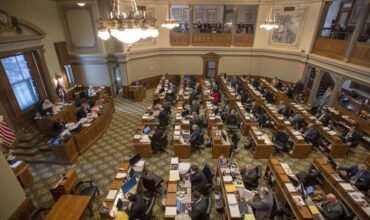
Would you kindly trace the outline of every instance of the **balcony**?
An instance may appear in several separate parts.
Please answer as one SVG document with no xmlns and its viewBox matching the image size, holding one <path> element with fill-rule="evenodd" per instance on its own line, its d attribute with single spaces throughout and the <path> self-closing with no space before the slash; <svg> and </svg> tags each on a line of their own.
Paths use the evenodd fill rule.
<svg viewBox="0 0 370 220">
<path fill-rule="evenodd" d="M 231 46 L 231 33 L 193 33 L 193 46 L 224 46 L 226 47 Z"/>
<path fill-rule="evenodd" d="M 190 43 L 189 38 L 189 32 L 170 32 L 170 42 L 171 46 L 189 46 Z"/>
<path fill-rule="evenodd" d="M 352 57 L 350 61 L 350 62 L 358 65 L 370 67 L 370 44 L 368 43 L 357 42 L 354 49 Z"/>
<path fill-rule="evenodd" d="M 345 40 L 334 39 L 332 38 L 318 37 L 315 42 L 312 52 L 313 53 L 332 58 L 342 60 L 344 59 L 344 56 L 347 50 L 348 45 L 349 41 Z"/>
<path fill-rule="evenodd" d="M 253 45 L 253 34 L 249 33 L 244 33 L 242 34 L 235 34 L 234 45 L 234 46 L 243 47 L 252 47 Z"/>
</svg>

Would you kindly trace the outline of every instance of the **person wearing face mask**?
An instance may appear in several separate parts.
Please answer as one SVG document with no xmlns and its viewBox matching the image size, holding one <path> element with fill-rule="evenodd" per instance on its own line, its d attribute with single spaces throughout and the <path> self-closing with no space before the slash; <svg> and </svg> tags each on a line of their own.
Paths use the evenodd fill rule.
<svg viewBox="0 0 370 220">
<path fill-rule="evenodd" d="M 261 187 L 260 190 L 259 194 L 260 200 L 255 202 L 256 201 L 247 201 L 247 205 L 248 204 L 257 211 L 255 216 L 257 220 L 269 219 L 271 215 L 273 206 L 273 199 L 272 194 L 268 188 L 266 187 Z"/>
</svg>

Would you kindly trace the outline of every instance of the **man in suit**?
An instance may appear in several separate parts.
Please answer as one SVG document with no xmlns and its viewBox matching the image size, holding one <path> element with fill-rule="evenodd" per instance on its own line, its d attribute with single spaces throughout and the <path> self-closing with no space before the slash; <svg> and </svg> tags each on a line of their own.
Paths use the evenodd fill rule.
<svg viewBox="0 0 370 220">
<path fill-rule="evenodd" d="M 247 201 L 247 202 L 250 206 L 256 210 L 256 220 L 259 220 L 270 219 L 273 207 L 273 199 L 272 194 L 267 187 L 261 187 L 260 190 L 259 194 L 260 198 L 260 201 Z"/>
<path fill-rule="evenodd" d="M 363 191 L 367 191 L 370 187 L 370 173 L 367 168 L 366 164 L 358 164 L 360 165 L 355 165 L 349 168 L 338 168 L 341 170 L 346 170 L 347 172 L 347 176 L 350 180 L 351 184 L 356 186 L 359 190 Z"/>
<path fill-rule="evenodd" d="M 361 140 L 361 136 L 357 133 L 355 127 L 351 127 L 347 133 L 343 136 L 342 135 L 343 142 L 344 142 L 350 145 L 350 148 L 356 148 L 358 144 L 359 144 Z"/>
<path fill-rule="evenodd" d="M 78 111 L 76 115 L 77 116 L 77 120 L 81 120 L 79 119 L 83 118 L 87 117 L 87 115 L 91 110 L 89 109 L 89 105 L 87 103 L 83 103 L 81 106 L 81 107 Z"/>
<path fill-rule="evenodd" d="M 324 108 L 321 114 L 318 114 L 317 119 L 318 117 L 318 120 L 322 122 L 326 127 L 331 119 L 331 115 L 329 111 L 327 110 L 329 109 Z"/>
<path fill-rule="evenodd" d="M 314 126 L 312 123 L 308 125 L 306 130 L 303 134 L 302 136 L 304 137 L 305 141 L 309 142 L 313 144 L 317 143 L 320 133 L 319 132 Z"/>
<path fill-rule="evenodd" d="M 169 117 L 168 116 L 168 112 L 162 108 L 161 108 L 160 112 L 158 116 L 159 123 L 162 124 L 168 124 Z"/>
<path fill-rule="evenodd" d="M 203 193 L 205 193 L 206 188 L 207 180 L 205 176 L 201 170 L 199 170 L 199 169 L 196 165 L 192 165 L 190 169 L 190 180 L 192 185 L 192 189 L 193 191 L 197 191 Z"/>
<path fill-rule="evenodd" d="M 288 111 L 287 106 L 285 102 L 281 102 L 278 108 L 278 113 L 286 117 L 287 117 L 288 113 Z"/>
<path fill-rule="evenodd" d="M 151 141 L 151 147 L 154 152 L 154 153 L 160 149 L 161 148 L 160 141 L 163 135 L 163 133 L 162 129 L 158 128 L 152 133 L 154 134 L 150 135 L 149 136 L 149 137 Z"/>
<path fill-rule="evenodd" d="M 193 112 L 192 115 L 192 120 L 190 120 L 190 123 L 191 127 L 193 125 L 197 125 L 199 129 L 200 128 L 203 126 L 203 121 L 199 115 L 195 112 Z"/>
<path fill-rule="evenodd" d="M 192 201 L 192 205 L 187 205 L 186 208 L 188 209 L 188 213 L 192 220 L 202 220 L 207 210 L 207 203 L 203 196 L 197 191 L 196 191 L 192 193 L 191 199 Z M 191 206 L 191 211 L 190 209 Z"/>
<path fill-rule="evenodd" d="M 326 196 L 326 200 L 322 202 L 321 201 L 321 206 L 318 206 L 318 207 L 320 211 L 327 220 L 337 220 L 341 219 L 342 214 L 343 216 L 344 211 L 341 205 L 337 200 L 335 195 L 333 194 L 327 194 Z"/>
<path fill-rule="evenodd" d="M 127 209 L 126 212 L 129 217 L 129 219 L 138 219 L 143 220 L 147 217 L 145 216 L 146 206 L 145 202 L 142 195 L 132 194 L 128 196 L 128 199 L 131 203 L 131 207 L 128 211 Z"/>
<path fill-rule="evenodd" d="M 299 124 L 301 124 L 304 120 L 303 115 L 302 117 L 301 113 L 297 113 L 297 114 L 293 116 L 290 120 L 291 123 L 293 127 L 299 126 Z"/>
<path fill-rule="evenodd" d="M 241 169 L 240 173 L 245 186 L 247 189 L 251 188 L 251 184 L 255 183 L 258 177 L 257 178 L 257 174 L 254 168 L 251 164 L 247 164 L 244 168 Z"/>
<path fill-rule="evenodd" d="M 192 131 L 190 137 L 190 143 L 192 147 L 195 146 L 196 141 L 197 141 L 201 134 L 201 129 L 197 126 L 199 125 L 193 124 L 192 127 Z"/>
</svg>

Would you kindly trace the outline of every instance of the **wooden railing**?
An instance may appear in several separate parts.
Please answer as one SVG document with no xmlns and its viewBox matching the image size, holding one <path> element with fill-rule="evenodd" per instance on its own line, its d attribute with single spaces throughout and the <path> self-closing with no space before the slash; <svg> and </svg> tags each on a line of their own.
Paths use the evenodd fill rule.
<svg viewBox="0 0 370 220">
<path fill-rule="evenodd" d="M 357 42 L 353 52 L 353 54 L 350 62 L 356 64 L 364 66 L 370 67 L 370 45 L 369 43 L 365 43 Z"/>
<path fill-rule="evenodd" d="M 329 38 L 318 37 L 315 42 L 314 49 L 313 47 L 312 53 L 313 53 L 336 59 L 343 59 L 347 49 L 348 45 L 349 42 L 345 40 L 329 39 Z"/>
<path fill-rule="evenodd" d="M 190 42 L 189 41 L 189 33 L 187 32 L 183 33 L 175 32 L 170 32 L 170 44 L 173 46 L 189 46 Z"/>
<path fill-rule="evenodd" d="M 253 36 L 255 35 L 251 34 L 235 34 L 234 45 L 234 46 L 249 47 L 253 46 Z"/>
<path fill-rule="evenodd" d="M 193 36 L 193 46 L 231 46 L 231 33 L 194 33 Z"/>
</svg>

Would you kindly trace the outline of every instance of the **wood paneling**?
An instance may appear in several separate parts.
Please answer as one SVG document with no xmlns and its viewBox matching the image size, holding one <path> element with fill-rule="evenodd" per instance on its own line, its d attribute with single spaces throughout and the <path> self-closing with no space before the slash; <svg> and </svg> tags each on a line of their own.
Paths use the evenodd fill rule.
<svg viewBox="0 0 370 220">
<path fill-rule="evenodd" d="M 229 33 L 214 33 L 216 34 L 208 33 L 194 33 L 193 36 L 193 46 L 231 46 L 231 34 Z"/>
<path fill-rule="evenodd" d="M 182 33 L 174 32 L 170 32 L 170 42 L 171 46 L 189 46 L 189 33 Z"/>
<path fill-rule="evenodd" d="M 350 62 L 356 64 L 364 66 L 370 67 L 370 44 L 358 42 L 355 47 L 353 53 L 352 57 Z"/>
<path fill-rule="evenodd" d="M 31 214 L 35 208 L 35 207 L 32 203 L 32 202 L 29 198 L 25 198 L 25 199 L 18 207 L 8 219 L 9 220 L 21 220 L 28 219 L 28 218 Z"/>
<path fill-rule="evenodd" d="M 318 37 L 315 42 L 314 49 L 313 47 L 312 53 L 313 53 L 317 54 L 336 59 L 343 59 L 347 49 L 348 45 L 349 42 L 344 40 L 331 39 L 327 38 Z"/>
<path fill-rule="evenodd" d="M 234 46 L 249 47 L 253 46 L 253 36 L 255 35 L 251 34 L 235 34 L 234 45 Z"/>
</svg>

